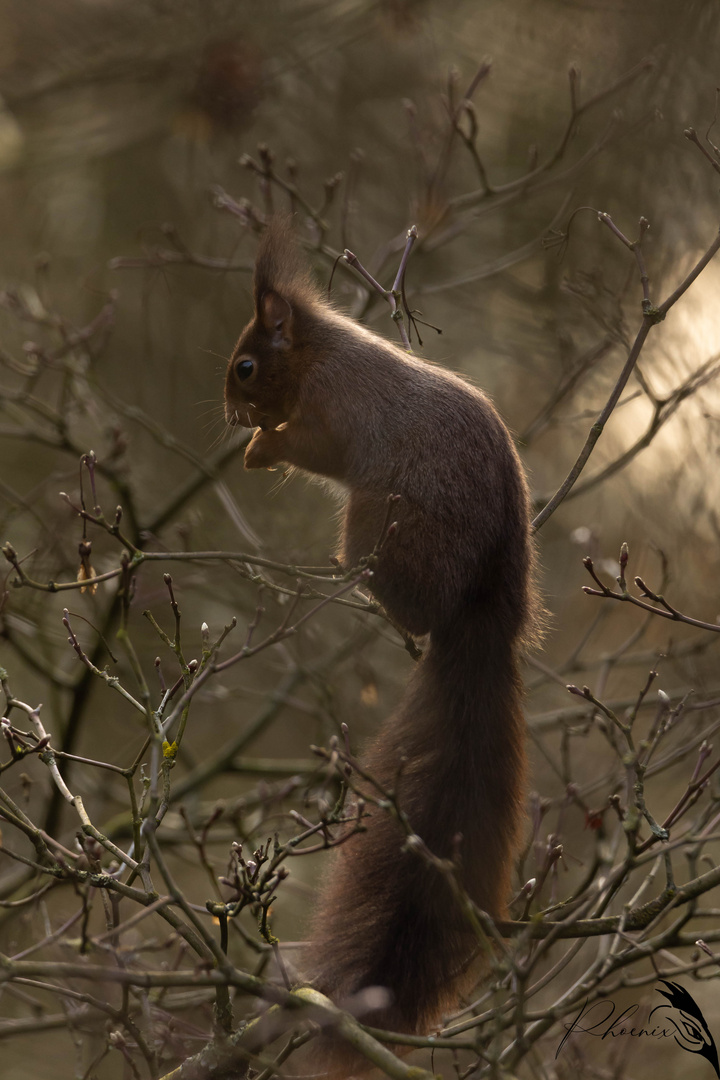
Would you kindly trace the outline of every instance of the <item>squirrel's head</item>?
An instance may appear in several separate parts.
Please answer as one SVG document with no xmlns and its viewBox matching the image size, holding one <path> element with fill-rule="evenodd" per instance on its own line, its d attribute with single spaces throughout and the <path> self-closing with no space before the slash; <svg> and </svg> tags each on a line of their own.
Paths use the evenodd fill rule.
<svg viewBox="0 0 720 1080">
<path fill-rule="evenodd" d="M 228 365 L 225 383 L 225 415 L 227 423 L 251 427 L 274 428 L 287 420 L 295 404 L 302 376 L 317 351 L 319 328 L 318 305 L 322 303 L 301 260 L 287 220 L 273 220 L 263 234 L 256 259 L 254 279 L 254 316 L 242 332 Z"/>
</svg>

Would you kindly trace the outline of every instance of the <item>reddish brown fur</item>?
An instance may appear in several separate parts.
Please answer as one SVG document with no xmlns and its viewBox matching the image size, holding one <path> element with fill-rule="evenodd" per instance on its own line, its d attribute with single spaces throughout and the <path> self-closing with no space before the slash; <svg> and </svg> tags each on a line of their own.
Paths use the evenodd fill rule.
<svg viewBox="0 0 720 1080">
<path fill-rule="evenodd" d="M 247 469 L 286 463 L 344 483 L 347 493 L 341 561 L 351 567 L 372 551 L 381 535 L 389 494 L 398 494 L 396 535 L 383 544 L 371 588 L 393 619 L 415 635 L 430 632 L 430 643 L 402 702 L 365 755 L 365 766 L 386 785 L 393 785 L 401 756 L 407 757 L 398 794 L 414 830 L 437 856 L 448 857 L 461 833 L 462 881 L 475 903 L 496 917 L 505 915 L 512 861 L 521 828 L 525 757 L 517 649 L 532 627 L 534 606 L 528 496 L 523 473 L 506 427 L 487 398 L 464 379 L 405 353 L 331 308 L 312 288 L 285 227 L 274 224 L 261 242 L 255 272 L 255 316 L 243 331 L 228 369 L 225 394 L 227 420 L 259 425 L 245 453 Z M 368 986 L 388 987 L 393 1004 L 364 1018 L 376 1026 L 411 1032 L 426 1030 L 455 1003 L 467 980 L 467 961 L 476 943 L 443 878 L 414 852 L 402 852 L 403 834 L 391 815 L 374 809 L 367 830 L 338 849 L 319 902 L 305 970 L 314 985 L 340 1002 Z M 344 1077 L 356 1067 L 324 1041 L 320 1066 Z M 244 358 L 255 361 L 252 376 L 241 382 L 234 366 Z"/>
</svg>

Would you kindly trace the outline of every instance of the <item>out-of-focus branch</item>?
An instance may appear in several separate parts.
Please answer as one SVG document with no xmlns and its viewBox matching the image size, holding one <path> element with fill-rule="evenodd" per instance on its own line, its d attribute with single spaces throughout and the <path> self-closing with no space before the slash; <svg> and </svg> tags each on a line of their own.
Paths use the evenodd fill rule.
<svg viewBox="0 0 720 1080">
<path fill-rule="evenodd" d="M 562 484 L 533 520 L 533 529 L 541 528 L 574 487 L 606 426 L 634 369 L 647 338 L 654 325 L 664 319 L 667 313 L 689 288 L 720 249 L 720 230 L 716 238 L 683 281 L 667 299 L 656 308 L 651 305 L 646 293 L 646 281 L 644 281 L 643 318 L 625 364 L 606 403 L 589 432 L 584 445 L 575 463 Z"/>
</svg>

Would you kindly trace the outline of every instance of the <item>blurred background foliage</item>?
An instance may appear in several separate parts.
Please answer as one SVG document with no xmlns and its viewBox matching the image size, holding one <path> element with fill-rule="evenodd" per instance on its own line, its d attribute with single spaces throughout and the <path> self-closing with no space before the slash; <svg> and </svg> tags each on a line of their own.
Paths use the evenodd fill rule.
<svg viewBox="0 0 720 1080">
<path fill-rule="evenodd" d="M 348 246 L 389 285 L 406 228 L 416 222 L 422 236 L 407 273 L 411 299 L 443 333 L 426 332 L 423 354 L 466 373 L 491 394 L 519 440 L 539 506 L 561 482 L 615 378 L 640 320 L 641 291 L 633 258 L 588 211 L 575 217 L 567 243 L 544 245 L 580 205 L 606 211 L 631 238 L 642 215 L 651 223 L 645 250 L 653 300 L 664 299 L 710 243 L 718 223 L 718 178 L 682 133 L 690 125 L 704 134 L 715 118 L 720 12 L 711 0 L 588 3 L 568 0 L 333 0 L 173 0 L 3 1 L 0 5 L 0 346 L 0 525 L 36 580 L 75 578 L 80 526 L 59 490 L 78 500 L 78 455 L 92 449 L 109 469 L 97 491 L 108 516 L 120 501 L 143 543 L 156 550 L 244 550 L 293 564 L 326 565 L 335 545 L 334 508 L 319 487 L 241 471 L 242 448 L 225 441 L 221 407 L 224 362 L 251 310 L 250 286 L 257 217 L 270 207 L 257 175 L 258 143 L 269 147 L 278 175 L 293 183 L 329 227 L 322 237 L 302 201 L 293 204 L 317 272 L 327 283 L 334 252 Z M 634 697 L 659 651 L 667 654 L 658 683 L 675 699 L 691 688 L 704 700 L 720 689 L 713 640 L 657 620 L 644 630 L 645 665 L 606 660 L 640 627 L 640 614 L 581 595 L 586 553 L 612 582 L 621 540 L 630 543 L 632 570 L 660 589 L 665 558 L 673 604 L 710 623 L 718 617 L 717 576 L 720 398 L 711 379 L 692 393 L 628 466 L 564 504 L 538 536 L 548 631 L 540 664 L 555 670 L 583 640 L 588 673 L 552 679 L 530 667 L 530 718 L 576 709 L 561 683 L 589 681 L 614 701 Z M 249 723 L 294 665 L 308 666 L 364 631 L 363 647 L 351 643 L 339 665 L 314 672 L 288 693 L 277 720 L 251 747 L 261 764 L 243 761 L 189 792 L 189 800 L 239 800 L 226 835 L 261 836 L 283 802 L 263 801 L 345 720 L 357 745 L 383 718 L 403 686 L 412 662 L 389 632 L 358 629 L 359 615 L 333 608 L 299 635 L 202 691 L 177 767 L 183 777 Z M 134 756 L 143 735 L 100 682 L 77 696 L 78 665 L 60 621 L 63 605 L 111 630 L 114 582 L 90 594 L 61 597 L 8 588 L 0 618 L 0 650 L 17 696 L 45 701 L 44 723 L 54 734 L 73 729 L 75 752 Z M 663 399 L 720 352 L 719 265 L 711 265 L 652 338 L 640 361 L 641 380 Z M 243 626 L 254 615 L 258 591 L 231 565 L 181 565 L 173 573 L 191 656 L 204 620 L 216 631 L 235 614 Z M 649 394 L 634 380 L 582 478 L 593 478 L 639 439 L 653 415 Z M 130 628 L 149 680 L 158 642 L 139 614 L 148 607 L 167 628 L 171 618 L 159 565 L 139 572 Z M 53 419 L 25 411 L 13 396 L 27 377 L 18 369 L 92 324 L 96 332 L 63 363 L 44 365 L 33 391 L 67 426 L 64 442 Z M 552 809 L 562 803 L 567 783 L 557 765 L 566 737 L 553 730 L 538 741 L 533 784 Z M 300 938 L 316 866 L 299 859 L 275 928 L 284 939 Z M 448 153 L 448 92 L 457 103 L 487 56 L 493 60 L 461 122 L 466 133 L 476 125 L 479 163 L 457 137 Z M 387 307 L 360 293 L 351 275 L 337 273 L 332 288 L 337 301 L 391 337 Z M 588 841 L 582 814 L 566 813 L 562 825 L 568 875 L 582 875 Z M 106 826 L 126 813 L 124 788 L 91 781 L 87 797 Z M 573 781 L 580 787 L 599 777 L 605 741 L 591 732 L 573 762 Z M 9 789 L 40 813 L 50 784 L 35 760 Z M 17 952 L 37 937 L 39 913 L 4 919 L 5 948 Z M 28 1045 L 16 1040 L 2 1049 L 7 1079 L 27 1075 Z M 100 573 L 118 564 L 117 544 L 94 534 L 93 566 Z M 33 1076 L 75 1076 L 75 1064 L 36 1060 Z M 201 462 L 219 457 L 223 467 L 182 499 Z M 598 94 L 563 144 L 574 91 L 579 105 Z M 195 857 L 178 844 L 178 860 L 192 889 Z M 283 605 L 266 594 L 268 626 L 281 620 Z M 4 896 L 13 896 L 19 871 L 7 865 Z M 292 202 L 273 186 L 276 209 Z M 93 631 L 77 622 L 89 650 Z M 717 1023 L 720 1008 L 702 999 Z M 125 660 L 114 669 L 131 681 Z"/>
</svg>

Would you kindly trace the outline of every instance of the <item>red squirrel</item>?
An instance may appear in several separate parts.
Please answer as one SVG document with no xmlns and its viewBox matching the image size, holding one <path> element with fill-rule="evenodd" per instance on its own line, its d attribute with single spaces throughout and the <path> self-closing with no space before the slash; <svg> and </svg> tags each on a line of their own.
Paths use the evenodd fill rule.
<svg viewBox="0 0 720 1080">
<path fill-rule="evenodd" d="M 286 222 L 271 222 L 259 245 L 254 274 L 254 312 L 229 360 L 225 388 L 226 421 L 256 428 L 244 454 L 246 470 L 286 464 L 340 483 L 346 491 L 340 564 L 349 570 L 374 551 L 387 521 L 388 497 L 400 496 L 393 510 L 398 529 L 380 546 L 369 587 L 393 621 L 412 635 L 429 635 L 429 643 L 402 700 L 363 757 L 364 768 L 396 793 L 413 829 L 438 858 L 460 858 L 459 881 L 478 907 L 495 917 L 505 917 L 513 859 L 520 839 L 526 766 L 518 652 L 532 632 L 536 609 L 528 489 L 510 434 L 488 398 L 464 378 L 406 352 L 335 309 L 313 283 Z M 478 945 L 444 877 L 416 852 L 403 849 L 405 835 L 392 815 L 373 806 L 366 828 L 338 848 L 320 896 L 303 972 L 310 983 L 340 1004 L 367 987 L 386 987 L 388 1004 L 361 1018 L 372 1025 L 404 1033 L 427 1032 L 472 984 L 469 960 Z"/>
</svg>

